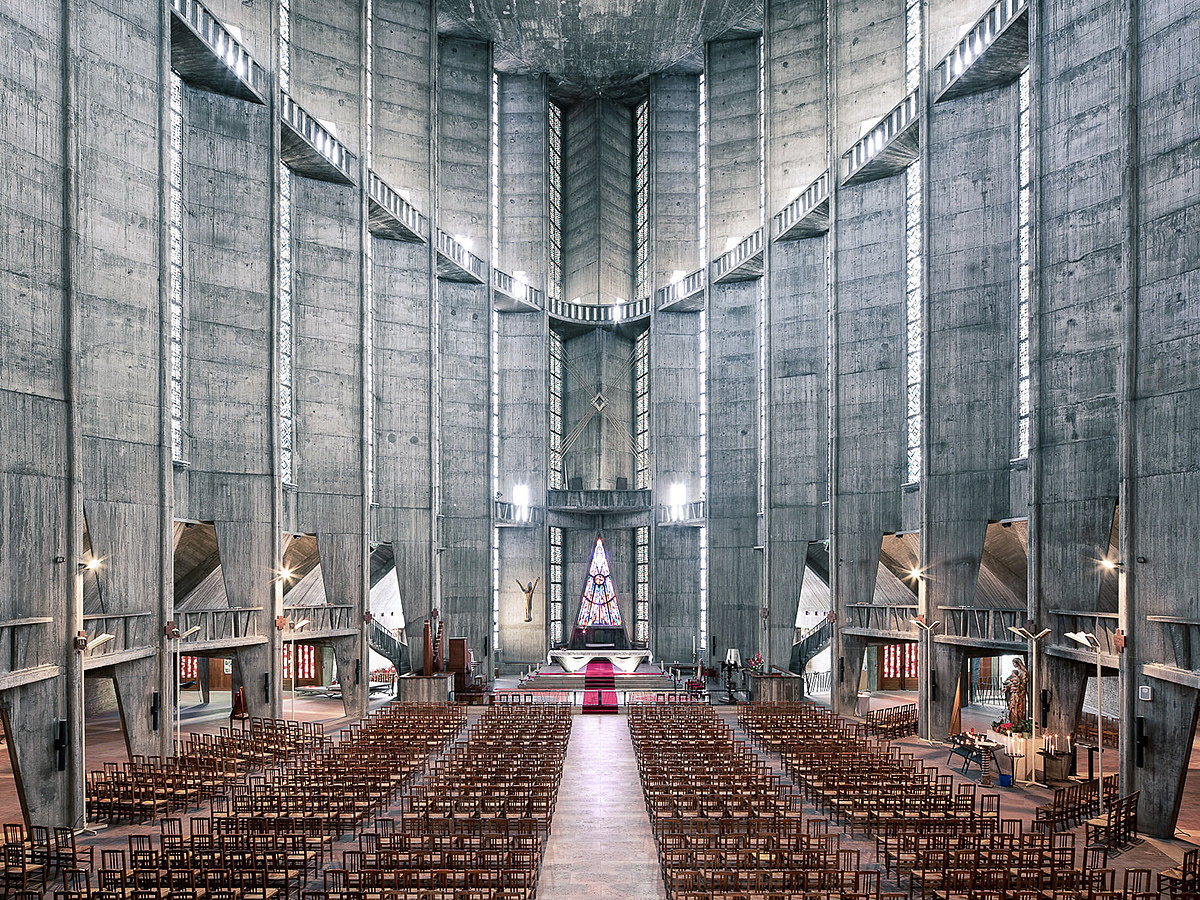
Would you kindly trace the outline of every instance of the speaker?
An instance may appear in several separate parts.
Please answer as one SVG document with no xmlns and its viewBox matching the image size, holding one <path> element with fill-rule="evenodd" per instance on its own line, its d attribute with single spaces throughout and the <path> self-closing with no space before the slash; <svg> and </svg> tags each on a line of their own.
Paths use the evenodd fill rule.
<svg viewBox="0 0 1200 900">
<path fill-rule="evenodd" d="M 160 727 L 160 723 L 161 703 L 160 692 L 154 691 L 152 697 L 151 713 L 152 719 L 152 730 L 157 732 Z"/>
<path fill-rule="evenodd" d="M 264 698 L 265 703 L 269 704 L 271 700 L 271 681 L 269 672 L 265 672 L 263 676 Z"/>
<path fill-rule="evenodd" d="M 1051 693 L 1049 689 L 1044 688 L 1040 690 L 1040 725 L 1043 729 L 1048 727 L 1048 715 L 1050 710 L 1051 700 Z"/>
<path fill-rule="evenodd" d="M 838 657 L 838 683 L 840 684 L 844 682 L 844 677 L 845 661 L 843 656 Z"/>
<path fill-rule="evenodd" d="M 355 685 L 361 684 L 361 658 L 355 659 Z"/>
<path fill-rule="evenodd" d="M 939 692 L 938 691 L 937 676 L 936 672 L 930 669 L 930 676 L 929 697 L 931 703 L 938 701 Z"/>
<path fill-rule="evenodd" d="M 1135 764 L 1136 768 L 1144 768 L 1145 764 L 1145 754 L 1148 744 L 1148 738 L 1145 732 L 1145 716 L 1136 716 L 1134 720 L 1135 728 L 1134 734 Z"/>
<path fill-rule="evenodd" d="M 67 765 L 68 733 L 68 724 L 66 719 L 60 719 L 55 724 L 54 748 L 56 753 L 56 766 L 58 772 L 66 771 Z"/>
</svg>

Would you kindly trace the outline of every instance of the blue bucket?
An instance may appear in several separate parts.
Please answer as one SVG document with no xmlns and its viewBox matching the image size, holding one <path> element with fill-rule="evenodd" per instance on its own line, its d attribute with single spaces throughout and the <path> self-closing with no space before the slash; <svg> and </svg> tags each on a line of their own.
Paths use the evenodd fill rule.
<svg viewBox="0 0 1200 900">
<path fill-rule="evenodd" d="M 1011 787 L 1012 783 L 1012 774 L 1000 773 L 998 776 L 998 783 L 1000 787 Z"/>
</svg>

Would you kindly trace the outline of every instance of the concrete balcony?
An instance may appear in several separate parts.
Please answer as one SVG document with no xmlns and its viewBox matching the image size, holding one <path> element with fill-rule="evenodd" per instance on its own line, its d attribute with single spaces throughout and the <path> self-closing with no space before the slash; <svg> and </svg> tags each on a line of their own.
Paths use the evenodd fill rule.
<svg viewBox="0 0 1200 900">
<path fill-rule="evenodd" d="M 19 619 L 0 621 L 0 665 L 0 691 L 55 677 L 61 672 L 60 666 L 43 661 L 50 655 L 47 651 L 53 646 L 54 640 L 48 627 L 54 623 L 53 617 L 28 617 Z"/>
<path fill-rule="evenodd" d="M 198 0 L 171 0 L 171 66 L 184 82 L 193 87 L 259 104 L 265 104 L 268 91 L 266 74 L 229 30 Z"/>
<path fill-rule="evenodd" d="M 938 606 L 943 623 L 943 633 L 934 635 L 935 642 L 940 643 L 992 648 L 1008 653 L 1023 653 L 1027 643 L 1008 630 L 1010 626 L 1019 627 L 1024 624 L 1027 614 L 1026 608 L 997 608 L 957 606 Z"/>
<path fill-rule="evenodd" d="M 1094 634 L 1100 645 L 1102 665 L 1116 669 L 1120 658 L 1116 648 L 1115 636 L 1119 623 L 1118 613 L 1052 608 L 1048 611 L 1052 619 L 1051 645 L 1048 651 L 1051 655 L 1068 658 L 1095 666 L 1096 653 L 1065 637 L 1067 632 L 1081 632 Z"/>
<path fill-rule="evenodd" d="M 1200 683 L 1200 619 L 1160 615 L 1150 615 L 1145 617 L 1150 629 L 1159 629 L 1162 635 L 1162 643 L 1167 651 L 1162 665 L 1179 671 L 1189 673 L 1192 681 Z"/>
<path fill-rule="evenodd" d="M 548 494 L 548 508 L 552 510 L 591 513 L 646 512 L 651 508 L 651 492 L 647 490 L 550 490 Z"/>
<path fill-rule="evenodd" d="M 356 157 L 335 137 L 333 133 L 303 108 L 289 94 L 281 92 L 281 154 L 284 162 L 290 169 L 303 176 L 317 180 L 344 185 L 355 185 L 353 172 Z"/>
<path fill-rule="evenodd" d="M 214 655 L 236 648 L 266 643 L 268 638 L 258 630 L 263 607 L 221 607 L 208 609 L 188 610 L 176 610 L 177 623 L 181 633 L 199 625 L 200 630 L 192 637 L 182 642 L 182 653 L 195 656 Z"/>
<path fill-rule="evenodd" d="M 919 91 L 913 91 L 888 113 L 863 137 L 842 156 L 842 185 L 850 185 L 868 182 L 902 172 L 917 158 L 919 147 Z"/>
<path fill-rule="evenodd" d="M 763 258 L 763 246 L 764 240 L 763 229 L 760 228 L 745 238 L 733 248 L 720 256 L 712 264 L 712 283 L 717 284 L 755 280 L 762 277 L 764 269 Z"/>
<path fill-rule="evenodd" d="M 661 505 L 655 507 L 655 523 L 662 527 L 700 527 L 704 525 L 707 517 L 707 500 L 697 500 L 679 506 Z"/>
<path fill-rule="evenodd" d="M 88 644 L 95 643 L 94 648 L 83 651 L 84 670 L 89 671 L 149 657 L 157 654 L 160 635 L 152 633 L 153 615 L 151 611 L 137 611 L 128 613 L 113 613 L 87 614 L 83 616 L 84 630 Z"/>
<path fill-rule="evenodd" d="M 658 311 L 683 312 L 700 311 L 704 305 L 704 291 L 707 281 L 707 268 L 700 268 L 690 273 L 683 278 L 659 289 L 655 295 L 655 301 Z"/>
<path fill-rule="evenodd" d="M 860 603 L 846 606 L 846 620 L 841 630 L 850 635 L 888 640 L 918 640 L 919 631 L 912 621 L 917 616 L 918 608 L 916 604 L 891 605 Z"/>
<path fill-rule="evenodd" d="M 493 504 L 493 521 L 499 527 L 540 527 L 545 524 L 546 508 L 539 506 L 522 507 L 508 501 L 496 500 Z"/>
<path fill-rule="evenodd" d="M 540 312 L 544 307 L 544 295 L 542 291 L 527 283 L 497 268 L 492 268 L 492 282 L 495 293 L 495 305 L 498 310 L 504 312 Z"/>
<path fill-rule="evenodd" d="M 424 216 L 373 172 L 368 172 L 368 225 L 371 233 L 380 238 L 405 242 L 424 242 L 428 233 L 428 224 Z"/>
<path fill-rule="evenodd" d="M 998 0 L 934 69 L 931 86 L 935 103 L 989 90 L 1016 80 L 1029 64 L 1028 0 Z"/>
<path fill-rule="evenodd" d="M 587 304 L 575 303 L 554 299 L 549 302 L 549 313 L 551 317 L 566 322 L 585 325 L 615 325 L 646 318 L 650 315 L 651 301 L 649 297 L 634 301 L 616 304 Z"/>
<path fill-rule="evenodd" d="M 488 283 L 488 268 L 486 263 L 466 248 L 459 240 L 438 228 L 436 235 L 437 263 L 437 278 L 444 281 L 484 285 Z"/>
<path fill-rule="evenodd" d="M 310 643 L 336 638 L 355 636 L 361 632 L 365 624 L 361 615 L 354 606 L 347 604 L 319 604 L 310 606 L 304 605 L 285 605 L 284 613 L 292 627 L 284 629 L 284 641 Z M 307 624 L 301 629 L 295 630 L 294 625 L 307 619 Z"/>
<path fill-rule="evenodd" d="M 829 213 L 830 187 L 830 175 L 826 170 L 798 196 L 774 216 L 775 239 L 779 241 L 800 239 L 817 236 L 828 232 L 830 223 Z"/>
</svg>

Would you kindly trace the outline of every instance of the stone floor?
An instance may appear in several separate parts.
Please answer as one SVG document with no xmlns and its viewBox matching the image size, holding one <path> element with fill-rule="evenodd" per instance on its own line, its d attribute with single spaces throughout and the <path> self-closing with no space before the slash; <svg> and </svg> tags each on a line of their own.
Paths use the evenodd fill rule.
<svg viewBox="0 0 1200 900">
<path fill-rule="evenodd" d="M 550 837 L 546 849 L 538 887 L 539 900 L 665 900 L 666 895 L 660 873 L 654 840 L 640 785 L 637 764 L 625 716 L 578 715 L 574 718 Z"/>
</svg>

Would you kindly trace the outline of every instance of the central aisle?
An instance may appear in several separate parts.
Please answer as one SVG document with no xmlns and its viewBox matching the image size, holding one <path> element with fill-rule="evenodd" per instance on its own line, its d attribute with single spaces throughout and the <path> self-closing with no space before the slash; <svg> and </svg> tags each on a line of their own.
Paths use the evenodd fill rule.
<svg viewBox="0 0 1200 900">
<path fill-rule="evenodd" d="M 579 716 L 574 718 L 549 839 L 538 884 L 538 900 L 665 900 L 666 896 L 659 869 L 653 836 L 645 806 L 626 716 Z"/>
</svg>

